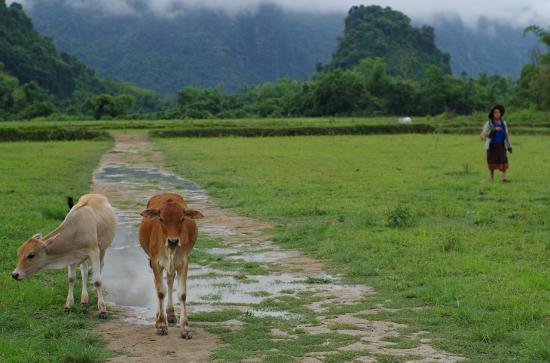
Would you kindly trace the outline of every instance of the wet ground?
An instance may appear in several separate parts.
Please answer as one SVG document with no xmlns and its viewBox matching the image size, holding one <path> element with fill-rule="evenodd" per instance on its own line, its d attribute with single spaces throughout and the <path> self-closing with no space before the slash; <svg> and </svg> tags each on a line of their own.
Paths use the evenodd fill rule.
<svg viewBox="0 0 550 363">
<path fill-rule="evenodd" d="M 261 293 L 269 291 L 269 296 L 280 295 L 282 291 L 294 290 L 319 292 L 324 291 L 338 291 L 342 286 L 331 283 L 335 278 L 328 275 L 319 275 L 314 278 L 323 281 L 323 285 L 310 284 L 303 276 L 286 273 L 251 275 L 242 276 L 234 271 L 220 270 L 213 267 L 190 263 L 188 300 L 191 312 L 210 311 L 227 307 L 240 308 L 252 314 L 284 316 L 284 312 L 272 311 L 255 311 L 248 307 L 252 304 L 257 304 L 265 300 Z M 135 309 L 137 316 L 129 318 L 132 322 L 150 324 L 154 316 L 157 302 L 156 295 L 151 287 L 153 276 L 146 257 L 139 244 L 137 233 L 140 220 L 139 209 L 123 210 L 117 210 L 118 227 L 115 239 L 106 257 L 104 273 L 105 287 L 110 302 Z M 136 193 L 178 190 L 185 196 L 188 203 L 193 207 L 208 200 L 205 192 L 195 183 L 152 168 L 140 167 L 109 163 L 105 165 L 94 174 L 95 183 L 116 184 L 127 193 L 131 191 Z M 220 247 L 205 248 L 198 245 L 196 249 L 208 254 L 233 261 L 273 264 L 288 257 L 291 252 L 281 250 L 270 241 L 260 241 L 251 243 L 238 243 Z M 201 229 L 202 234 L 208 238 L 229 240 L 237 237 L 244 238 L 227 226 L 206 223 Z M 356 288 L 346 286 L 342 288 Z"/>
<path fill-rule="evenodd" d="M 106 256 L 103 279 L 108 301 L 114 304 L 111 308 L 118 311 L 118 315 L 98 328 L 109 341 L 109 347 L 122 353 L 112 361 L 156 361 L 199 362 L 208 361 L 212 351 L 222 345 L 217 336 L 207 332 L 206 325 L 192 321 L 193 313 L 232 310 L 237 310 L 249 316 L 299 320 L 296 313 L 275 308 L 266 308 L 261 302 L 281 296 L 308 296 L 313 300 L 306 307 L 316 315 L 315 324 L 305 323 L 299 328 L 309 334 L 322 334 L 328 332 L 358 337 L 354 343 L 338 348 L 339 352 L 354 351 L 366 354 L 355 354 L 356 361 L 377 361 L 373 353 L 399 357 L 413 357 L 412 361 L 454 362 L 462 358 L 436 350 L 429 345 L 429 340 L 419 338 L 423 331 L 407 337 L 419 340 L 415 348 L 397 349 L 388 337 L 399 337 L 405 325 L 364 319 L 365 311 L 347 314 L 324 316 L 328 305 L 358 304 L 367 296 L 375 294 L 373 289 L 366 286 L 342 284 L 340 277 L 327 274 L 323 264 L 294 251 L 283 250 L 270 240 L 268 224 L 234 214 L 215 205 L 198 184 L 175 175 L 167 169 L 161 155 L 143 138 L 117 137 L 115 149 L 105 156 L 94 176 L 94 191 L 106 194 L 117 211 L 118 227 L 115 239 Z M 191 259 L 188 293 L 189 310 L 191 314 L 190 326 L 194 334 L 193 341 L 182 341 L 174 326 L 167 337 L 155 337 L 154 318 L 157 299 L 153 285 L 153 277 L 145 254 L 140 248 L 137 236 L 140 213 L 150 197 L 164 191 L 175 191 L 181 193 L 191 207 L 202 211 L 206 218 L 199 221 L 200 237 Z M 332 353 L 323 351 L 296 359 L 305 362 L 321 362 Z M 293 339 L 292 332 L 273 330 L 273 339 Z M 238 329 L 242 322 L 232 319 L 214 324 Z M 339 330 L 333 326 L 346 327 Z M 383 305 L 376 308 L 384 311 Z M 261 356 L 254 359 L 261 361 Z"/>
</svg>

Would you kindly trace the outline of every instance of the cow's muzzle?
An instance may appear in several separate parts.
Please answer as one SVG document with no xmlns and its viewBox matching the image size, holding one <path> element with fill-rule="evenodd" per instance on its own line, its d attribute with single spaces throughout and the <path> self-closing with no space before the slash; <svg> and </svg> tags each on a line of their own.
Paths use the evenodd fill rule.
<svg viewBox="0 0 550 363">
<path fill-rule="evenodd" d="M 12 278 L 16 280 L 20 280 L 20 276 L 19 273 L 15 272 L 12 272 L 11 274 Z"/>
<path fill-rule="evenodd" d="M 170 247 L 176 247 L 180 245 L 180 239 L 178 238 L 168 238 L 167 241 L 167 245 Z"/>
</svg>

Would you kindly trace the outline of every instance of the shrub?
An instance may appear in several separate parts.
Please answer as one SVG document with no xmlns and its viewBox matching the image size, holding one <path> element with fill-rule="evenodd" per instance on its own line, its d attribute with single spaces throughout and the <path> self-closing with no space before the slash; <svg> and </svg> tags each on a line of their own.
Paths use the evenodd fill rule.
<svg viewBox="0 0 550 363">
<path fill-rule="evenodd" d="M 454 230 L 449 230 L 443 237 L 443 251 L 446 252 L 459 251 L 462 247 L 462 243 L 460 235 Z"/>
<path fill-rule="evenodd" d="M 410 208 L 406 205 L 401 203 L 396 206 L 397 207 L 392 208 L 388 208 L 385 213 L 385 217 L 386 225 L 393 228 L 408 227 L 412 226 L 414 223 L 414 215 Z"/>
</svg>

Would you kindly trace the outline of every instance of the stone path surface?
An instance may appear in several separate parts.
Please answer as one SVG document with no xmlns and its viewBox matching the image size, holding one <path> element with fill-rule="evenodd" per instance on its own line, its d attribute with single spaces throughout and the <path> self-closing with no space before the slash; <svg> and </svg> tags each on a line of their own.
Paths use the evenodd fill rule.
<svg viewBox="0 0 550 363">
<path fill-rule="evenodd" d="M 232 310 L 239 310 L 246 316 L 290 318 L 292 313 L 282 310 L 257 308 L 266 299 L 286 295 L 297 296 L 307 293 L 313 300 L 306 306 L 316 315 L 315 324 L 305 323 L 298 327 L 308 335 L 331 333 L 355 337 L 354 343 L 339 347 L 335 352 L 312 352 L 303 357 L 296 357 L 296 362 L 322 362 L 333 354 L 340 352 L 355 352 L 351 361 L 374 362 L 381 357 L 393 356 L 402 361 L 427 362 L 454 362 L 464 359 L 433 348 L 423 332 L 408 333 L 403 337 L 404 324 L 376 320 L 376 312 L 392 310 L 380 305 L 368 310 L 325 316 L 330 306 L 358 304 L 366 297 L 377 293 L 372 288 L 361 285 L 345 285 L 338 276 L 327 274 L 323 264 L 296 251 L 282 249 L 270 240 L 269 224 L 235 214 L 229 210 L 218 207 L 200 186 L 177 175 L 168 168 L 162 154 L 151 145 L 144 136 L 115 136 L 116 143 L 113 150 L 105 155 L 94 175 L 93 191 L 107 195 L 117 212 L 118 224 L 116 238 L 106 256 L 103 280 L 111 310 L 115 312 L 107 322 L 98 325 L 97 329 L 108 342 L 108 348 L 119 353 L 111 362 L 209 362 L 211 352 L 223 344 L 217 335 L 208 332 L 209 327 L 216 326 L 236 330 L 244 324 L 238 319 L 212 323 L 192 321 L 192 313 Z M 181 340 L 177 326 L 169 327 L 169 336 L 156 336 L 154 325 L 156 299 L 150 267 L 137 239 L 137 230 L 140 219 L 139 213 L 152 195 L 165 191 L 174 191 L 182 194 L 192 208 L 202 211 L 206 217 L 198 221 L 200 237 L 191 259 L 188 295 L 192 340 Z M 296 338 L 292 331 L 272 329 L 273 340 Z M 415 346 L 398 349 L 395 340 L 401 337 L 415 341 Z M 261 272 L 244 273 L 238 267 L 248 264 L 261 268 Z M 213 245 L 200 246 L 203 240 L 216 241 Z M 262 361 L 262 356 L 250 357 L 249 362 Z M 194 258 L 197 253 L 211 258 Z"/>
</svg>

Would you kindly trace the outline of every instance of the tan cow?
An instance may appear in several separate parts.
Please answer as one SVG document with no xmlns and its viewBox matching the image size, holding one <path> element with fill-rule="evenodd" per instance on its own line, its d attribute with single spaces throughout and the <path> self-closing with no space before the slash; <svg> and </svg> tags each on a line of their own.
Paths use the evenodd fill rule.
<svg viewBox="0 0 550 363">
<path fill-rule="evenodd" d="M 115 234 L 116 218 L 112 207 L 105 196 L 97 194 L 89 194 L 81 197 L 77 204 L 73 206 L 61 225 L 45 237 L 38 234 L 25 242 L 18 250 L 18 265 L 11 275 L 14 279 L 20 281 L 37 272 L 52 269 L 60 269 L 68 267 L 69 290 L 64 310 L 69 311 L 74 303 L 74 285 L 76 277 L 76 266 L 80 265 L 82 277 L 82 285 L 81 304 L 88 304 L 88 298 L 87 286 L 88 280 L 88 258 L 91 262 L 93 271 L 93 279 L 98 298 L 99 317 L 104 320 L 107 316 L 106 308 L 101 288 L 101 271 L 106 250 L 111 244 Z M 69 201 L 70 208 L 72 203 Z"/>
<path fill-rule="evenodd" d="M 146 209 L 141 213 L 142 219 L 139 231 L 140 244 L 150 259 L 150 265 L 154 273 L 154 281 L 158 299 L 158 308 L 155 325 L 159 335 L 168 335 L 167 323 L 175 324 L 177 322 L 172 299 L 173 284 L 177 273 L 179 285 L 179 297 L 181 306 L 180 315 L 181 338 L 186 339 L 191 339 L 186 309 L 187 276 L 189 260 L 188 256 L 196 241 L 198 232 L 197 226 L 194 219 L 203 218 L 202 212 L 190 209 L 180 195 L 173 193 L 165 193 L 152 197 L 149 201 Z M 168 296 L 168 304 L 165 315 L 164 306 L 164 300 L 166 293 L 163 281 L 163 271 L 167 272 Z"/>
</svg>

